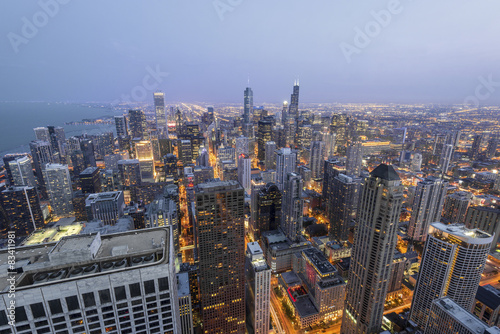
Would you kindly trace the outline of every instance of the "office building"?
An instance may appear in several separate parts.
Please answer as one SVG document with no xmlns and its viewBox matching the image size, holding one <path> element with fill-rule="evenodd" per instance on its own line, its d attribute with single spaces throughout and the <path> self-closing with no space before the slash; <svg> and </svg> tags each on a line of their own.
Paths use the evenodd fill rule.
<svg viewBox="0 0 500 334">
<path fill-rule="evenodd" d="M 15 153 L 13 154 L 8 154 L 4 155 L 2 160 L 3 160 L 4 167 L 7 173 L 7 177 L 9 184 L 13 184 L 14 182 L 10 168 L 10 166 L 9 162 L 23 157 L 29 157 L 27 153 Z"/>
<path fill-rule="evenodd" d="M 166 132 L 167 130 L 167 126 L 165 114 L 165 110 L 164 93 L 162 92 L 154 92 L 153 96 L 154 96 L 155 115 L 156 125 L 157 130 L 161 132 Z"/>
<path fill-rule="evenodd" d="M 272 132 L 273 122 L 266 118 L 258 121 L 258 132 L 257 141 L 258 145 L 257 150 L 257 157 L 261 162 L 265 162 L 266 153 L 265 148 L 266 150 L 266 143 L 272 141 Z"/>
<path fill-rule="evenodd" d="M 245 333 L 245 306 L 244 237 L 244 191 L 237 181 L 221 181 L 217 180 L 201 184 L 196 187 L 196 231 L 199 261 L 199 277 L 201 308 L 205 333 Z"/>
<path fill-rule="evenodd" d="M 464 221 L 465 226 L 470 229 L 478 229 L 487 233 L 493 236 L 490 250 L 493 252 L 497 247 L 498 241 L 500 237 L 500 209 L 491 207 L 483 206 L 470 206 L 467 211 Z"/>
<path fill-rule="evenodd" d="M 442 179 L 431 176 L 424 180 L 419 182 L 416 189 L 413 203 L 411 216 L 408 228 L 408 234 L 413 240 L 420 241 L 425 241 L 429 226 L 430 223 L 441 221 L 441 217 L 444 201 L 449 183 Z"/>
<path fill-rule="evenodd" d="M 330 127 L 330 132 L 335 135 L 335 153 L 342 154 L 346 153 L 346 148 L 348 141 L 348 125 L 349 119 L 346 114 L 334 114 L 332 117 Z"/>
<path fill-rule="evenodd" d="M 442 213 L 442 218 L 443 222 L 455 224 L 456 223 L 463 223 L 469 206 L 473 198 L 473 194 L 469 192 L 463 191 L 458 191 L 446 196 Z"/>
<path fill-rule="evenodd" d="M 335 159 L 324 160 L 323 177 L 323 182 L 322 195 L 325 200 L 325 211 L 329 217 L 331 210 L 331 203 L 333 196 L 333 181 L 335 177 L 341 173 L 345 174 L 345 167 L 340 165 L 339 161 Z"/>
<path fill-rule="evenodd" d="M 22 156 L 15 159 L 8 161 L 9 169 L 12 179 L 11 184 L 15 186 L 24 186 L 35 187 L 37 186 L 36 181 L 34 176 L 32 164 L 30 158 L 26 156 Z"/>
<path fill-rule="evenodd" d="M 181 233 L 180 228 L 177 203 L 170 197 L 162 195 L 159 196 L 152 202 L 148 205 L 145 217 L 145 228 L 158 227 L 164 227 L 169 226 L 173 234 L 174 250 L 177 255 L 180 252 L 179 239 Z"/>
<path fill-rule="evenodd" d="M 177 181 L 178 177 L 177 158 L 174 154 L 167 154 L 164 158 L 164 169 L 165 177 L 166 181 Z"/>
<path fill-rule="evenodd" d="M 25 186 L 8 187 L 0 192 L 0 205 L 3 209 L 8 223 L 8 231 L 14 231 L 17 237 L 22 237 L 28 235 L 35 230 L 44 226 L 44 220 L 36 188 Z"/>
<path fill-rule="evenodd" d="M 477 134 L 473 136 L 473 141 L 469 154 L 471 160 L 476 160 L 481 152 L 481 147 L 483 139 L 483 134 Z"/>
<path fill-rule="evenodd" d="M 124 200 L 124 195 L 122 191 L 116 191 L 114 192 L 107 192 L 91 194 L 87 197 L 85 203 L 88 220 L 100 219 L 105 225 L 115 225 L 119 218 L 123 217 L 125 205 Z"/>
<path fill-rule="evenodd" d="M 249 155 L 249 144 L 250 140 L 248 137 L 240 136 L 235 139 L 235 152 L 236 158 L 240 155 L 242 154 Z"/>
<path fill-rule="evenodd" d="M 449 171 L 451 162 L 452 161 L 453 151 L 453 145 L 448 144 L 444 145 L 444 146 L 441 154 L 439 166 L 442 173 L 445 174 Z"/>
<path fill-rule="evenodd" d="M 296 173 L 288 173 L 285 181 L 282 199 L 282 211 L 281 228 L 287 237 L 292 241 L 296 241 L 301 234 L 303 218 L 303 208 L 304 202 L 302 194 L 303 186 L 303 181 L 300 175 Z"/>
<path fill-rule="evenodd" d="M 97 193 L 101 192 L 101 177 L 99 168 L 95 167 L 87 167 L 79 176 L 81 189 L 83 194 Z"/>
<path fill-rule="evenodd" d="M 333 179 L 331 192 L 326 200 L 330 203 L 329 208 L 330 208 L 328 217 L 330 224 L 330 234 L 331 238 L 344 241 L 348 240 L 349 232 L 349 228 L 353 225 L 356 218 L 361 187 L 361 177 L 349 176 L 343 174 L 339 174 Z"/>
<path fill-rule="evenodd" d="M 276 168 L 276 158 L 275 151 L 277 147 L 275 142 L 273 141 L 269 141 L 265 143 L 265 166 L 266 170 L 275 170 Z"/>
<path fill-rule="evenodd" d="M 422 159 L 422 154 L 420 153 L 414 153 L 411 160 L 410 169 L 413 172 L 419 172 L 421 171 Z"/>
<path fill-rule="evenodd" d="M 471 310 L 493 237 L 485 232 L 475 229 L 468 229 L 462 224 L 447 225 L 437 222 L 430 225 L 418 277 L 413 296 L 410 319 L 421 328 L 425 328 L 429 318 L 432 301 L 438 298 L 448 296 L 459 305 L 467 310 Z"/>
<path fill-rule="evenodd" d="M 473 314 L 490 326 L 500 326 L 500 291 L 491 285 L 485 285 L 483 286 L 479 286 L 475 298 L 474 305 L 472 311 Z"/>
<path fill-rule="evenodd" d="M 192 301 L 191 297 L 190 288 L 189 272 L 181 272 L 176 275 L 177 276 L 178 302 L 180 322 L 180 334 L 194 334 L 193 323 Z"/>
<path fill-rule="evenodd" d="M 260 240 L 261 233 L 265 231 L 274 230 L 278 229 L 281 225 L 282 211 L 282 194 L 274 183 L 268 183 L 258 190 L 254 190 L 256 199 L 255 219 L 251 229 L 253 233 L 254 240 Z M 252 192 L 252 198 L 254 198 L 254 194 Z"/>
<path fill-rule="evenodd" d="M 238 157 L 238 180 L 242 186 L 245 190 L 246 193 L 250 193 L 251 189 L 251 160 L 249 156 L 247 155 L 243 155 L 243 154 Z"/>
<path fill-rule="evenodd" d="M 47 164 L 44 171 L 44 176 L 45 184 L 50 201 L 51 208 L 54 214 L 61 217 L 73 215 L 73 209 L 72 198 L 73 194 L 71 180 L 68 167 L 67 165 L 57 164 Z"/>
<path fill-rule="evenodd" d="M 270 312 L 271 280 L 271 270 L 266 261 L 262 250 L 258 242 L 251 242 L 247 244 L 246 259 L 246 292 L 247 322 L 255 334 L 268 334 L 270 325 Z"/>
<path fill-rule="evenodd" d="M 15 274 L 16 306 L 16 326 L 15 333 L 61 333 L 65 332 L 98 334 L 105 333 L 137 334 L 156 333 L 181 333 L 178 305 L 177 283 L 170 234 L 167 228 L 156 228 L 108 235 L 95 234 L 66 237 L 57 242 L 30 246 L 19 247 L 16 264 L 19 269 Z M 8 280 L 2 280 L 1 293 L 0 319 L 5 319 L 5 311 L 9 305 L 8 290 Z M 13 328 L 2 321 L 0 325 L 0 331 L 10 333 Z M 0 252 L 1 263 L 7 263 L 8 253 L 6 249 Z"/>
<path fill-rule="evenodd" d="M 250 232 L 253 237 L 253 240 L 258 240 L 258 236 L 260 236 L 260 232 L 258 222 L 258 209 L 259 211 L 258 203 L 258 199 L 260 191 L 266 186 L 266 182 L 260 177 L 256 177 L 251 179 L 251 192 L 250 197 L 251 195 L 250 210 Z M 281 191 L 280 194 L 281 196 Z M 280 217 L 281 220 L 281 215 Z M 281 214 L 281 210 L 280 213 Z"/>
<path fill-rule="evenodd" d="M 31 154 L 35 168 L 37 180 L 40 185 L 44 184 L 43 174 L 43 170 L 45 169 L 46 164 L 54 162 L 54 159 L 51 146 L 48 141 L 44 141 L 36 140 L 29 143 Z"/>
<path fill-rule="evenodd" d="M 184 166 L 188 166 L 187 165 L 192 163 L 193 159 L 192 153 L 191 142 L 190 140 L 180 140 L 178 144 L 178 148 L 179 158 L 182 162 Z"/>
<path fill-rule="evenodd" d="M 253 107 L 253 92 L 251 88 L 247 87 L 244 92 L 244 107 L 243 122 L 244 124 L 248 124 L 252 123 Z"/>
<path fill-rule="evenodd" d="M 275 151 L 276 161 L 276 172 L 277 178 L 276 183 L 281 192 L 283 191 L 285 182 L 288 174 L 289 173 L 295 172 L 296 168 L 296 156 L 295 152 L 292 152 L 290 148 L 283 148 Z"/>
<path fill-rule="evenodd" d="M 397 227 L 399 220 L 403 198 L 403 188 L 400 178 L 392 166 L 381 164 L 372 171 L 369 177 L 364 180 L 357 218 L 358 223 L 355 234 L 348 282 L 346 292 L 346 297 L 342 323 L 341 333 L 379 333 L 380 331 L 385 302 L 396 243 Z"/>
<path fill-rule="evenodd" d="M 489 159 L 491 159 L 495 157 L 497 150 L 499 142 L 499 140 L 498 135 L 491 135 L 493 136 L 489 139 L 486 151 L 486 157 Z"/>
<path fill-rule="evenodd" d="M 346 174 L 348 175 L 359 176 L 361 172 L 363 156 L 363 147 L 361 142 L 356 142 L 348 145 L 346 151 Z"/>
<path fill-rule="evenodd" d="M 129 112 L 129 128 L 130 134 L 132 138 L 137 138 L 146 139 L 147 135 L 147 128 L 146 117 L 143 111 L 138 109 L 130 109 Z"/>
<path fill-rule="evenodd" d="M 123 158 L 121 154 L 111 154 L 104 156 L 104 162 L 106 170 L 109 170 L 118 171 L 118 161 L 122 160 Z"/>
<path fill-rule="evenodd" d="M 310 161 L 309 165 L 311 170 L 312 178 L 315 179 L 322 179 L 323 175 L 323 168 L 324 162 L 323 157 L 324 143 L 321 141 L 312 141 L 310 149 Z"/>
<path fill-rule="evenodd" d="M 50 142 L 50 136 L 49 131 L 47 127 L 37 127 L 32 130 L 34 131 L 36 140 Z"/>
<path fill-rule="evenodd" d="M 500 334 L 500 329 L 497 327 L 490 327 L 488 326 L 458 304 L 452 299 L 448 297 L 444 297 L 435 300 L 431 303 L 429 319 L 424 331 L 424 334 L 440 334 L 447 333 L 470 334 Z"/>
<path fill-rule="evenodd" d="M 115 116 L 114 118 L 116 131 L 117 135 L 118 138 L 128 136 L 127 120 L 125 116 Z"/>
<path fill-rule="evenodd" d="M 139 161 L 138 159 L 129 159 L 127 160 L 121 160 L 117 162 L 121 185 L 125 187 L 131 187 L 136 186 L 141 184 L 141 171 Z"/>
</svg>

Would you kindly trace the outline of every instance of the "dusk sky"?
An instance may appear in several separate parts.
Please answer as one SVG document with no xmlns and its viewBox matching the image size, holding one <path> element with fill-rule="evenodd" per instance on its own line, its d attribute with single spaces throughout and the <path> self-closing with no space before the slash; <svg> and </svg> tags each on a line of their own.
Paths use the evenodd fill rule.
<svg viewBox="0 0 500 334">
<path fill-rule="evenodd" d="M 500 104 L 500 0 L 460 1 L 401 0 L 398 6 L 391 1 L 303 0 L 180 0 L 146 1 L 114 0 L 102 1 L 56 0 L 28 1 L 6 0 L 0 2 L 0 75 L 2 79 L 0 101 L 114 101 L 125 95 L 146 91 L 149 101 L 154 90 L 161 89 L 166 93 L 166 101 L 240 102 L 249 76 L 256 104 L 267 102 L 277 103 L 289 99 L 294 79 L 300 78 L 301 102 L 410 102 L 462 103 L 467 96 L 473 96 L 481 78 L 494 82 L 482 90 L 481 104 Z M 369 31 L 371 36 L 358 37 L 357 28 Z M 156 82 L 149 74 L 151 70 L 170 73 L 160 73 Z M 53 4 L 44 10 L 54 13 L 44 14 L 42 3 Z M 40 25 L 35 32 L 27 27 L 35 24 Z M 55 11 L 53 3 L 59 3 L 59 8 Z"/>
</svg>

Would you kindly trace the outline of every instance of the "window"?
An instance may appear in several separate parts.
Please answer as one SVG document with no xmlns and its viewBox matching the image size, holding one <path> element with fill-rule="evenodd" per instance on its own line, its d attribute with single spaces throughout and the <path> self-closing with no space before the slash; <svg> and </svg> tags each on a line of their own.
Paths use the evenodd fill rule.
<svg viewBox="0 0 500 334">
<path fill-rule="evenodd" d="M 169 289 L 169 287 L 168 278 L 166 277 L 164 278 L 162 278 L 158 279 L 159 289 L 160 291 L 164 291 Z"/>
<path fill-rule="evenodd" d="M 34 304 L 31 304 L 30 307 L 33 314 L 34 318 L 38 318 L 45 317 L 46 315 L 44 308 L 42 303 L 38 303 Z"/>
<path fill-rule="evenodd" d="M 148 294 L 155 293 L 155 291 L 154 280 L 149 280 L 144 282 L 145 293 Z"/>
<path fill-rule="evenodd" d="M 95 298 L 93 293 L 86 293 L 82 295 L 84 301 L 85 307 L 91 307 L 96 305 Z"/>
<path fill-rule="evenodd" d="M 5 311 L 1 310 L 3 311 L 0 311 L 0 326 L 3 326 L 8 324 L 8 319 L 6 315 Z"/>
<path fill-rule="evenodd" d="M 56 300 L 52 300 L 48 301 L 49 307 L 52 315 L 58 314 L 63 312 L 60 300 L 58 299 L 54 299 Z"/>
<path fill-rule="evenodd" d="M 19 307 L 16 307 L 15 312 L 16 323 L 17 322 L 27 321 L 27 316 L 25 310 L 23 306 Z"/>
<path fill-rule="evenodd" d="M 133 283 L 135 284 L 130 284 L 129 286 L 131 297 L 136 297 L 141 296 L 140 285 L 139 283 Z"/>
<path fill-rule="evenodd" d="M 75 310 L 80 309 L 79 301 L 78 300 L 77 296 L 69 296 L 71 297 L 66 297 L 66 301 L 68 308 L 69 311 L 71 311 Z"/>
<path fill-rule="evenodd" d="M 111 302 L 111 298 L 109 289 L 99 290 L 99 295 L 101 304 L 109 303 Z"/>
<path fill-rule="evenodd" d="M 123 286 L 119 286 L 121 287 L 116 287 L 114 288 L 116 300 L 122 300 L 127 298 L 126 295 L 125 287 Z"/>
</svg>

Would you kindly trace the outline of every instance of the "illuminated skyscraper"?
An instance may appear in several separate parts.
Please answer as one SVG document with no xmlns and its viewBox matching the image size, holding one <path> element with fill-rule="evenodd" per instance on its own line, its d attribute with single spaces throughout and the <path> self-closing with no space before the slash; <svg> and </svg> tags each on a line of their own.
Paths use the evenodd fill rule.
<svg viewBox="0 0 500 334">
<path fill-rule="evenodd" d="M 122 186 L 127 187 L 132 187 L 141 184 L 141 175 L 140 164 L 139 160 L 135 159 L 130 159 L 128 160 L 122 160 L 118 161 L 118 167 L 120 179 Z"/>
<path fill-rule="evenodd" d="M 265 119 L 258 121 L 258 139 L 257 137 L 258 145 L 258 153 L 257 157 L 261 162 L 265 161 L 265 157 L 266 155 L 265 151 L 266 143 L 272 140 L 272 121 L 268 119 Z"/>
<path fill-rule="evenodd" d="M 245 192 L 249 194 L 251 190 L 251 160 L 249 156 L 243 154 L 238 157 L 238 180 L 245 190 Z"/>
<path fill-rule="evenodd" d="M 381 164 L 370 173 L 370 177 L 366 178 L 364 181 L 357 218 L 358 223 L 355 234 L 351 262 L 341 329 L 341 333 L 345 334 L 362 333 L 379 333 L 381 326 L 386 296 L 391 273 L 391 269 L 397 238 L 397 227 L 399 220 L 403 198 L 403 188 L 400 178 L 392 166 Z"/>
<path fill-rule="evenodd" d="M 330 202 L 330 211 L 328 217 L 330 224 L 330 235 L 335 239 L 344 241 L 348 240 L 349 229 L 357 214 L 361 183 L 361 178 L 353 176 L 349 176 L 342 174 L 340 174 L 333 178 L 332 185 L 331 194 L 326 200 Z"/>
<path fill-rule="evenodd" d="M 473 197 L 472 193 L 464 191 L 458 191 L 445 197 L 443 210 L 442 215 L 443 222 L 450 223 L 463 223 L 470 203 Z"/>
<path fill-rule="evenodd" d="M 167 127 L 165 114 L 165 110 L 164 93 L 162 92 L 155 92 L 154 94 L 155 116 L 156 122 L 156 126 L 157 130 L 161 132 L 165 132 L 167 131 Z"/>
<path fill-rule="evenodd" d="M 248 124 L 252 122 L 251 118 L 253 114 L 253 92 L 251 88 L 247 87 L 244 92 L 244 109 L 243 120 L 244 124 Z"/>
<path fill-rule="evenodd" d="M 147 128 L 146 117 L 143 111 L 139 109 L 133 109 L 129 110 L 129 127 L 130 133 L 132 138 L 142 138 L 140 139 L 147 137 Z"/>
<path fill-rule="evenodd" d="M 473 160 L 477 159 L 481 151 L 481 146 L 483 139 L 483 134 L 476 134 L 473 139 L 473 142 L 470 151 L 469 155 L 471 159 L 472 160 Z"/>
<path fill-rule="evenodd" d="M 196 234 L 198 241 L 200 298 L 204 329 L 205 333 L 245 333 L 245 273 L 244 266 L 245 262 L 244 247 L 244 190 L 237 181 L 215 181 L 200 184 L 196 188 Z"/>
<path fill-rule="evenodd" d="M 51 145 L 48 141 L 43 141 L 38 140 L 30 142 L 31 157 L 32 156 L 35 168 L 36 174 L 39 184 L 44 184 L 43 174 L 43 170 L 45 169 L 46 164 L 54 162 L 53 157 Z"/>
<path fill-rule="evenodd" d="M 310 154 L 310 164 L 309 164 L 312 174 L 312 179 L 321 179 L 323 176 L 323 168 L 324 162 L 323 157 L 324 143 L 321 141 L 314 141 L 311 143 Z"/>
<path fill-rule="evenodd" d="M 277 147 L 275 142 L 273 141 L 269 141 L 265 143 L 265 164 L 266 170 L 275 170 L 276 168 L 276 158 L 275 151 Z"/>
<path fill-rule="evenodd" d="M 429 224 L 440 221 L 444 202 L 449 182 L 442 179 L 430 176 L 426 179 L 418 183 L 415 193 L 410 221 L 408 228 L 408 235 L 414 240 L 422 242 L 426 240 L 427 233 L 429 228 Z"/>
<path fill-rule="evenodd" d="M 26 236 L 38 228 L 44 227 L 44 220 L 36 188 L 25 186 L 21 186 L 19 187 L 10 187 L 0 192 L 0 205 L 5 211 L 9 223 L 8 230 L 16 232 L 16 237 Z"/>
<path fill-rule="evenodd" d="M 70 175 L 67 165 L 55 164 L 47 164 L 44 173 L 44 178 L 47 191 L 50 201 L 51 207 L 55 215 L 60 216 L 69 216 L 73 214 L 73 206 L 72 199 L 73 195 Z"/>
<path fill-rule="evenodd" d="M 10 173 L 11 173 L 13 181 L 13 185 L 18 186 L 23 186 L 36 187 L 36 183 L 31 162 L 31 160 L 27 156 L 23 156 L 16 159 L 8 161 Z"/>
<path fill-rule="evenodd" d="M 363 155 L 363 147 L 361 142 L 354 142 L 356 143 L 351 143 L 347 146 L 346 153 L 346 174 L 349 175 L 359 176 L 361 172 Z"/>
<path fill-rule="evenodd" d="M 439 167 L 440 167 L 442 173 L 445 174 L 448 172 L 452 158 L 453 152 L 453 146 L 449 144 L 447 144 L 443 146 L 443 148 L 441 154 Z"/>
<path fill-rule="evenodd" d="M 295 242 L 301 233 L 303 218 L 303 210 L 304 200 L 302 195 L 303 187 L 303 181 L 300 175 L 296 173 L 287 173 L 283 190 L 282 205 L 282 211 L 281 228 L 288 238 Z"/>
<path fill-rule="evenodd" d="M 127 120 L 125 116 L 116 116 L 114 117 L 116 130 L 117 136 L 119 138 L 128 135 Z"/>
<path fill-rule="evenodd" d="M 277 183 L 279 190 L 283 191 L 284 186 L 286 178 L 288 173 L 295 172 L 296 168 L 296 153 L 292 152 L 290 148 L 284 148 L 275 151 L 276 157 L 276 165 Z"/>
<path fill-rule="evenodd" d="M 349 119 L 346 114 L 333 114 L 330 127 L 330 132 L 335 135 L 336 140 L 335 142 L 336 152 L 342 154 L 346 153 L 346 147 L 348 140 L 348 123 Z"/>
<path fill-rule="evenodd" d="M 460 224 L 448 225 L 437 222 L 430 225 L 417 281 L 414 292 L 410 314 L 410 320 L 414 321 L 420 328 L 425 328 L 429 319 L 429 313 L 433 300 L 447 296 L 466 310 L 471 310 L 479 284 L 493 237 L 485 232 L 475 229 L 471 230 Z"/>
</svg>

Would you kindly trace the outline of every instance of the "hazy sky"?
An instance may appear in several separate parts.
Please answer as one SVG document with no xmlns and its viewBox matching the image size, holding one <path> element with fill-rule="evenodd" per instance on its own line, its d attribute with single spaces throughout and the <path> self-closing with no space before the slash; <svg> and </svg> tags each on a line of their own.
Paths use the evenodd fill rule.
<svg viewBox="0 0 500 334">
<path fill-rule="evenodd" d="M 470 95 L 485 104 L 500 104 L 500 0 L 494 0 L 412 0 L 391 1 L 368 0 L 154 0 L 43 0 L 39 1 L 1 0 L 0 5 L 0 101 L 111 101 L 129 98 L 121 96 L 132 95 L 139 101 L 145 91 L 149 101 L 153 91 L 158 88 L 166 92 L 166 101 L 242 102 L 248 76 L 254 92 L 255 103 L 288 101 L 295 78 L 300 77 L 301 102 L 428 102 L 461 103 Z M 159 71 L 155 78 L 149 73 Z"/>
</svg>

